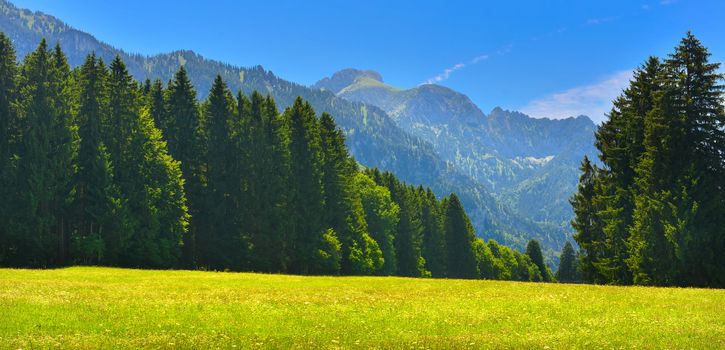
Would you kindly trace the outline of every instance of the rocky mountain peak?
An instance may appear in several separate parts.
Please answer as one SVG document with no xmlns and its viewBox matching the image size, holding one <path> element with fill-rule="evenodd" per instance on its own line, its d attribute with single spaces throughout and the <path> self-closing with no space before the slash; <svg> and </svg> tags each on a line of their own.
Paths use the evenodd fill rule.
<svg viewBox="0 0 725 350">
<path fill-rule="evenodd" d="M 346 87 L 351 85 L 357 81 L 364 78 L 371 79 L 378 82 L 383 83 L 383 79 L 380 73 L 370 70 L 362 70 L 350 68 L 346 68 L 335 73 L 330 77 L 325 77 L 313 85 L 314 88 L 323 89 L 336 93 L 337 93 Z"/>
</svg>

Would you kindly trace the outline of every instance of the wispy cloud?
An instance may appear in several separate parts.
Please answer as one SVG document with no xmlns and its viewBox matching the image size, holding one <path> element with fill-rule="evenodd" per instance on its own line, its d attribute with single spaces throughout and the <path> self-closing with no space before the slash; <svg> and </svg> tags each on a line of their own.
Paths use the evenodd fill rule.
<svg viewBox="0 0 725 350">
<path fill-rule="evenodd" d="M 481 54 L 465 62 L 458 63 L 452 66 L 445 69 L 439 74 L 425 81 L 423 84 L 431 84 L 441 82 L 447 80 L 450 76 L 453 73 L 468 66 L 477 64 L 481 62 L 490 58 L 490 55 L 486 54 Z M 511 51 L 512 45 L 508 45 L 495 53 L 498 55 L 504 55 Z"/>
<path fill-rule="evenodd" d="M 489 58 L 489 56 L 487 55 L 480 55 L 475 57 L 471 60 L 471 64 L 475 64 L 483 60 L 485 60 Z"/>
<path fill-rule="evenodd" d="M 448 79 L 452 73 L 465 67 L 466 65 L 463 63 L 459 63 L 448 68 L 444 69 L 444 71 L 434 77 L 427 80 L 425 84 L 431 84 L 443 81 Z"/>
<path fill-rule="evenodd" d="M 594 121 L 598 123 L 605 119 L 605 114 L 610 111 L 612 102 L 623 90 L 628 84 L 632 77 L 632 71 L 620 71 L 600 81 L 593 84 L 575 87 L 564 91 L 554 93 L 531 101 L 519 109 L 523 112 L 533 117 L 542 117 L 558 119 L 581 115 L 585 115 L 589 117 Z"/>
</svg>

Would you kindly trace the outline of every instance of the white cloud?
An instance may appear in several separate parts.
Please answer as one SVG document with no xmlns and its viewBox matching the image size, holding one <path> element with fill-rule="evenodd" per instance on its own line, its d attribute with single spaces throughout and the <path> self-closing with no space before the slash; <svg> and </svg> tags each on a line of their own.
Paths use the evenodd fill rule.
<svg viewBox="0 0 725 350">
<path fill-rule="evenodd" d="M 558 119 L 581 115 L 586 115 L 598 124 L 605 119 L 605 113 L 609 113 L 613 101 L 628 85 L 632 77 L 632 70 L 618 72 L 596 83 L 572 88 L 564 91 L 554 93 L 531 101 L 519 110 L 533 117 Z"/>
<path fill-rule="evenodd" d="M 441 82 L 448 79 L 453 72 L 457 71 L 466 67 L 470 65 L 474 65 L 479 63 L 490 58 L 489 54 L 482 54 L 473 58 L 466 63 L 458 63 L 451 67 L 444 69 L 444 71 L 432 78 L 427 80 L 422 84 L 431 84 Z M 510 45 L 506 47 L 507 52 L 498 51 L 497 54 L 502 55 L 507 54 L 510 50 Z"/>
<path fill-rule="evenodd" d="M 431 84 L 443 81 L 448 79 L 451 73 L 455 72 L 456 71 L 465 67 L 465 64 L 461 63 L 459 63 L 451 67 L 444 69 L 444 71 L 434 77 L 427 80 L 425 84 Z"/>
<path fill-rule="evenodd" d="M 489 58 L 489 56 L 487 55 L 479 55 L 471 60 L 471 64 L 475 64 L 483 60 L 485 60 Z"/>
</svg>

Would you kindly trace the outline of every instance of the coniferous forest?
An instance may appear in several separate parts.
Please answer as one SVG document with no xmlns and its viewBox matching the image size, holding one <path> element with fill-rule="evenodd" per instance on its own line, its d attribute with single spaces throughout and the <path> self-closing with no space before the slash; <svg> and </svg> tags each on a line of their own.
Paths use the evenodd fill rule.
<svg viewBox="0 0 725 350">
<path fill-rule="evenodd" d="M 607 120 L 596 133 L 596 146 L 600 152 L 600 164 L 586 158 L 582 162 L 578 191 L 571 201 L 575 214 L 573 225 L 577 232 L 574 237 L 582 249 L 580 269 L 586 280 L 598 283 L 717 287 L 725 287 L 725 109 L 723 105 L 723 75 L 718 72 L 720 64 L 708 62 L 710 52 L 689 32 L 670 55 L 663 59 L 651 56 L 635 73 L 630 85 L 616 100 Z"/>
<path fill-rule="evenodd" d="M 290 108 L 280 112 L 270 95 L 233 93 L 218 75 L 205 100 L 201 101 L 182 65 L 171 81 L 135 82 L 119 57 L 108 64 L 90 54 L 83 65 L 71 69 L 60 46 L 49 48 L 45 40 L 18 64 L 10 38 L 0 35 L 0 199 L 0 265 L 20 267 L 55 267 L 79 264 L 147 268 L 173 268 L 313 274 L 386 275 L 549 281 L 555 279 L 543 260 L 540 244 L 532 240 L 524 254 L 497 243 L 476 238 L 471 222 L 455 193 L 439 201 L 430 189 L 404 184 L 391 173 L 362 167 L 349 155 L 343 134 L 330 114 L 317 115 L 310 105 L 299 97 Z"/>
</svg>

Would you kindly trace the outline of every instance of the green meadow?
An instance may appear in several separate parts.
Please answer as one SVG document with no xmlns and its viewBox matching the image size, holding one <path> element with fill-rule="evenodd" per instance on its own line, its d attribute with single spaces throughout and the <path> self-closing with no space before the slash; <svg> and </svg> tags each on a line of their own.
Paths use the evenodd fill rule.
<svg viewBox="0 0 725 350">
<path fill-rule="evenodd" d="M 0 269 L 0 347 L 16 349 L 53 348 L 303 348 L 546 348 L 648 348 L 652 349 L 725 348 L 725 290 L 632 287 L 380 277 L 323 277 L 190 271 L 162 271 L 85 267 L 74 267 L 54 270 Z"/>
</svg>

